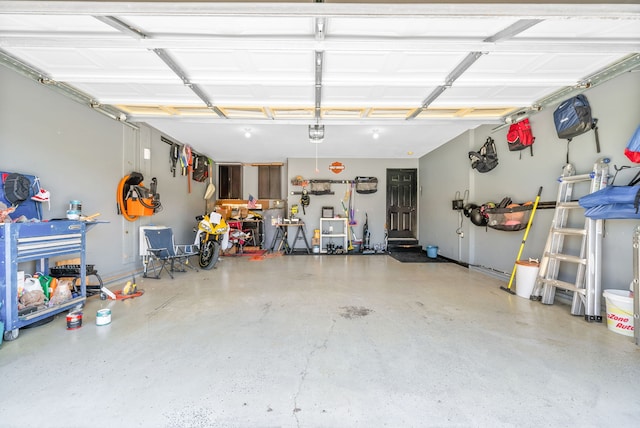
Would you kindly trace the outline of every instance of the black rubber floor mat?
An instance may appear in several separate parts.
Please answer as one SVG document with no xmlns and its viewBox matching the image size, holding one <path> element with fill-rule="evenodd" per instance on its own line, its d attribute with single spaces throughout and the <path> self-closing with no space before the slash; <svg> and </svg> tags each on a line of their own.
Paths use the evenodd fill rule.
<svg viewBox="0 0 640 428">
<path fill-rule="evenodd" d="M 438 255 L 436 258 L 431 258 L 427 256 L 426 252 L 418 252 L 399 251 L 395 252 L 391 252 L 390 256 L 399 261 L 405 263 L 446 263 L 451 261 Z"/>
</svg>

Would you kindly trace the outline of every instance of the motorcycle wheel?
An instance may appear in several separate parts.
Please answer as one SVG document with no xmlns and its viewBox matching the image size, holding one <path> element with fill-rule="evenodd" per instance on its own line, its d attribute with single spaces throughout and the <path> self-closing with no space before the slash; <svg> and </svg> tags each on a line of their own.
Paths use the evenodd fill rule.
<svg viewBox="0 0 640 428">
<path fill-rule="evenodd" d="M 209 240 L 203 244 L 200 250 L 199 259 L 199 264 L 200 268 L 207 270 L 214 268 L 219 258 L 220 246 L 218 242 L 213 240 Z"/>
</svg>

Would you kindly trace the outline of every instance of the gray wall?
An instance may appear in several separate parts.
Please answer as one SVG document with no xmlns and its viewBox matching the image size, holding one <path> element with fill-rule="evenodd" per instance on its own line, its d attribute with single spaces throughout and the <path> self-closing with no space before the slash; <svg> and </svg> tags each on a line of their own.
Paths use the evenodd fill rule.
<svg viewBox="0 0 640 428">
<path fill-rule="evenodd" d="M 192 183 L 192 191 L 188 194 L 186 177 L 170 175 L 168 158 L 169 146 L 160 141 L 160 132 L 143 125 L 137 131 L 95 112 L 5 68 L 0 66 L 0 169 L 39 176 L 44 187 L 52 192 L 51 211 L 44 210 L 45 218 L 64 217 L 70 199 L 82 199 L 84 214 L 101 213 L 100 220 L 107 221 L 89 231 L 87 253 L 89 263 L 93 263 L 106 278 L 121 276 L 140 267 L 137 247 L 139 226 L 151 223 L 173 226 L 178 242 L 190 242 L 193 237 L 194 216 L 206 210 L 203 196 L 207 183 Z M 291 178 L 300 175 L 307 178 L 351 179 L 357 176 L 376 176 L 379 180 L 378 192 L 370 195 L 356 195 L 356 234 L 361 239 L 364 214 L 368 212 L 372 243 L 383 242 L 386 207 L 386 168 L 417 168 L 419 184 L 419 238 L 422 245 L 438 245 L 443 256 L 510 273 L 522 238 L 522 232 L 504 232 L 475 227 L 464 216 L 461 228 L 459 214 L 451 209 L 451 200 L 469 190 L 466 202 L 484 203 L 508 196 L 518 203 L 534 199 L 539 186 L 543 186 L 542 201 L 551 201 L 556 199 L 558 177 L 565 163 L 566 143 L 555 136 L 551 107 L 530 118 L 535 136 L 534 155 L 509 152 L 506 145 L 506 128 L 493 133 L 491 125 L 464 134 L 418 160 L 342 159 L 319 159 L 320 173 L 315 173 L 315 159 L 288 159 L 284 181 L 289 206 L 299 202 L 299 196 L 288 195 L 290 191 L 301 189 L 290 185 Z M 596 155 L 592 132 L 576 137 L 571 144 L 571 161 L 579 172 L 588 172 L 599 155 L 611 158 L 611 165 L 631 165 L 622 152 L 640 117 L 640 73 L 629 73 L 586 92 L 600 126 L 602 153 Z M 148 186 L 151 177 L 157 177 L 164 210 L 156 215 L 133 223 L 126 222 L 115 212 L 115 189 L 120 178 L 133 170 L 142 171 Z M 603 252 L 603 288 L 626 288 L 632 276 L 631 253 L 631 235 L 637 220 L 607 221 Z M 470 169 L 467 152 L 479 148 L 488 135 L 497 142 L 500 165 L 489 173 L 481 174 Z M 553 212 L 549 210 L 538 210 L 522 257 L 539 257 L 545 242 Z M 338 211 L 345 190 L 344 185 L 334 185 L 335 196 L 313 196 L 306 215 L 299 214 L 308 225 L 308 238 L 318 226 L 322 205 L 334 206 Z M 347 169 L 338 176 L 326 169 L 332 161 L 342 161 Z M 144 147 L 151 151 L 151 160 L 144 160 L 142 154 Z M 253 187 L 246 185 L 245 198 Z M 255 175 L 252 169 L 245 179 Z M 619 177 L 619 184 L 629 177 Z"/>
<path fill-rule="evenodd" d="M 363 239 L 362 230 L 365 219 L 365 213 L 368 213 L 368 225 L 371 236 L 371 245 L 384 242 L 384 233 L 386 218 L 386 169 L 391 168 L 418 168 L 418 160 L 410 159 L 402 159 L 388 160 L 382 159 L 318 158 L 318 172 L 316 172 L 316 159 L 288 159 L 288 169 L 286 181 L 288 198 L 287 203 L 289 208 L 293 204 L 298 204 L 300 208 L 299 216 L 306 224 L 306 231 L 309 238 L 313 235 L 313 230 L 318 229 L 322 206 L 329 206 L 334 207 L 334 214 L 343 214 L 341 202 L 345 195 L 347 184 L 332 184 L 333 195 L 311 195 L 311 202 L 304 216 L 300 204 L 300 195 L 291 195 L 290 191 L 302 191 L 301 186 L 291 186 L 291 180 L 297 176 L 301 176 L 305 179 L 353 180 L 356 176 L 367 176 L 378 177 L 378 192 L 370 194 L 355 194 L 355 218 L 357 222 L 353 227 L 358 239 Z M 339 174 L 335 174 L 328 169 L 330 164 L 336 161 L 343 163 L 346 168 Z"/>
<path fill-rule="evenodd" d="M 138 252 L 138 226 L 151 223 L 173 226 L 178 242 L 192 242 L 194 235 L 192 231 L 196 215 L 204 212 L 204 192 L 207 184 L 192 182 L 192 192 L 188 194 L 186 177 L 178 176 L 173 178 L 169 171 L 169 146 L 161 141 L 157 131 L 143 125 L 137 131 L 56 93 L 49 88 L 38 84 L 4 67 L 0 67 L 0 170 L 39 176 L 43 187 L 51 192 L 51 211 L 43 205 L 43 219 L 64 218 L 70 200 L 77 199 L 83 202 L 83 214 L 101 213 L 99 220 L 109 222 L 94 227 L 87 235 L 87 262 L 93 264 L 105 279 L 121 277 L 141 267 Z M 131 223 L 116 214 L 116 186 L 122 177 L 134 170 L 142 172 L 145 178 L 144 185 L 149 186 L 152 177 L 157 177 L 163 211 L 153 216 Z M 150 148 L 151 158 L 144 161 L 142 153 L 143 148 Z"/>
<path fill-rule="evenodd" d="M 507 195 L 518 203 L 535 199 L 539 186 L 543 187 L 541 201 L 555 201 L 558 189 L 557 179 L 565 163 L 567 143 L 556 136 L 553 120 L 553 111 L 556 106 L 551 106 L 530 118 L 535 138 L 534 156 L 530 158 L 529 151 L 515 152 L 508 152 L 506 140 L 507 128 L 492 132 L 492 126 L 480 127 L 457 138 L 420 159 L 420 181 L 424 189 L 420 202 L 421 209 L 420 238 L 423 244 L 438 245 L 441 255 L 511 274 L 524 232 L 505 232 L 473 226 L 465 216 L 463 226 L 464 238 L 460 239 L 456 232 L 459 214 L 451 209 L 451 201 L 456 193 L 469 189 L 469 202 L 480 204 L 489 201 L 497 202 Z M 570 148 L 570 161 L 579 173 L 592 171 L 594 162 L 600 157 L 610 157 L 611 175 L 615 172 L 613 166 L 632 165 L 623 154 L 624 148 L 640 121 L 640 72 L 626 74 L 585 92 L 592 106 L 593 116 L 599 119 L 601 154 L 596 154 L 594 135 L 590 132 L 574 138 Z M 632 277 L 631 239 L 634 227 L 639 224 L 637 220 L 608 220 L 606 224 L 606 232 L 603 244 L 603 288 L 627 288 Z M 522 258 L 541 256 L 554 210 L 538 210 L 528 237 Z M 468 150 L 478 150 L 489 135 L 496 141 L 500 163 L 494 170 L 484 174 L 471 170 L 467 155 Z M 627 174 L 618 176 L 615 184 L 626 184 L 631 177 Z M 586 190 L 576 188 L 576 195 L 582 195 Z"/>
</svg>

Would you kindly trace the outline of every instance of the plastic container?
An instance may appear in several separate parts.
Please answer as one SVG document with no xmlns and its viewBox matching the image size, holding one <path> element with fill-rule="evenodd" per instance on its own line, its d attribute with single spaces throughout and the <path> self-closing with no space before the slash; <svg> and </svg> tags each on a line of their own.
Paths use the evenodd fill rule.
<svg viewBox="0 0 640 428">
<path fill-rule="evenodd" d="M 523 298 L 530 299 L 539 271 L 539 263 L 535 261 L 518 260 L 516 263 L 516 295 Z"/>
<path fill-rule="evenodd" d="M 107 325 L 111 323 L 111 310 L 107 308 L 108 309 L 101 309 L 97 311 L 96 318 L 96 325 L 98 326 L 102 326 Z"/>
<path fill-rule="evenodd" d="M 78 220 L 80 217 L 80 211 L 76 210 L 67 210 L 66 215 L 68 220 Z"/>
<path fill-rule="evenodd" d="M 426 247 L 427 255 L 430 258 L 437 258 L 438 250 L 438 246 L 428 246 Z"/>
<path fill-rule="evenodd" d="M 633 298 L 631 296 L 631 292 L 626 290 L 608 289 L 603 292 L 606 301 L 607 323 L 607 328 L 611 331 L 627 336 L 634 336 Z"/>
<path fill-rule="evenodd" d="M 66 318 L 67 320 L 67 330 L 73 330 L 78 329 L 82 326 L 82 322 L 83 314 L 82 312 L 73 312 L 68 314 Z"/>
<path fill-rule="evenodd" d="M 74 211 L 78 211 L 80 214 L 82 210 L 82 202 L 78 200 L 71 200 L 69 204 L 69 210 Z"/>
</svg>

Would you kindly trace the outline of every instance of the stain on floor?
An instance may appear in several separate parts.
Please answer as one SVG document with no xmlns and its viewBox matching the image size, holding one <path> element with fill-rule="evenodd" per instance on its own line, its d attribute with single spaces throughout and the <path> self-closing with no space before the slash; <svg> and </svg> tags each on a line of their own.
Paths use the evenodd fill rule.
<svg viewBox="0 0 640 428">
<path fill-rule="evenodd" d="M 369 315 L 373 310 L 363 307 L 349 306 L 341 307 L 342 313 L 341 311 L 340 316 L 346 319 L 360 318 Z"/>
</svg>

